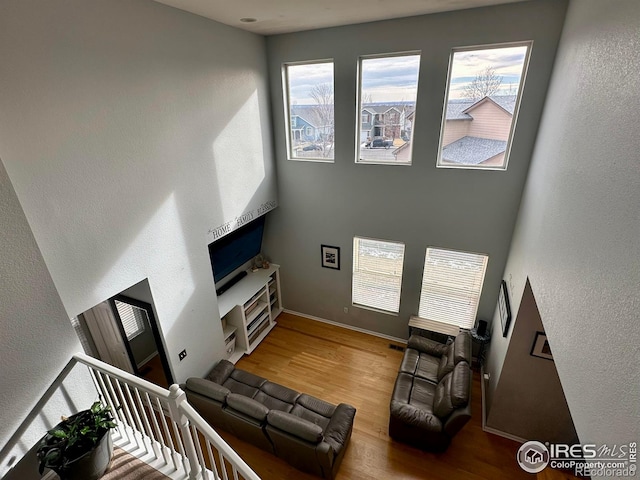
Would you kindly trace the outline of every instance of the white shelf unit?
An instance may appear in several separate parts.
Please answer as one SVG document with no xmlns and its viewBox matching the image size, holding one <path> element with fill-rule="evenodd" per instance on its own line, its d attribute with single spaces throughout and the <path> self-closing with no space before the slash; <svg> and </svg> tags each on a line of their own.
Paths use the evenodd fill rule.
<svg viewBox="0 0 640 480">
<path fill-rule="evenodd" d="M 227 348 L 228 360 L 235 363 L 245 354 L 249 355 L 276 325 L 275 319 L 283 310 L 282 305 L 279 272 L 279 266 L 273 264 L 268 268 L 251 272 L 217 299 L 221 317 L 227 317 L 227 327 L 225 331 L 225 344 Z M 234 328 L 235 338 L 235 348 L 230 352 L 228 338 Z"/>
</svg>

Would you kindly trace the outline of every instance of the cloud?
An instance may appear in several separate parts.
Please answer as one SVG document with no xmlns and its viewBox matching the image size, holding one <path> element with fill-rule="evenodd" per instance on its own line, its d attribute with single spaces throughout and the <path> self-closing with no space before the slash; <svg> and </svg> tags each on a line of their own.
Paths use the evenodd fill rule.
<svg viewBox="0 0 640 480">
<path fill-rule="evenodd" d="M 366 58 L 362 60 L 362 88 L 363 94 L 370 97 L 374 102 L 409 101 L 415 101 L 417 93 L 417 87 L 420 59 L 420 55 L 412 55 L 376 58 Z"/>
<path fill-rule="evenodd" d="M 334 79 L 333 66 L 333 62 L 292 65 L 287 66 L 288 83 L 289 93 L 291 103 L 301 105 L 314 103 L 309 94 L 315 85 L 322 84 L 329 84 L 333 86 Z"/>
</svg>

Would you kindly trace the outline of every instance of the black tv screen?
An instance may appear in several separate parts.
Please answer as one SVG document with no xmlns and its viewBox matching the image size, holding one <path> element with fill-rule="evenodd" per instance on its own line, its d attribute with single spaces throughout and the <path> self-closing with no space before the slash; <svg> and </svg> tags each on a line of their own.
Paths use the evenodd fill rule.
<svg viewBox="0 0 640 480">
<path fill-rule="evenodd" d="M 253 258 L 260 253 L 265 221 L 264 215 L 214 242 L 209 245 L 209 251 L 211 263 L 214 275 L 214 281 L 217 283 L 245 263 Z"/>
</svg>

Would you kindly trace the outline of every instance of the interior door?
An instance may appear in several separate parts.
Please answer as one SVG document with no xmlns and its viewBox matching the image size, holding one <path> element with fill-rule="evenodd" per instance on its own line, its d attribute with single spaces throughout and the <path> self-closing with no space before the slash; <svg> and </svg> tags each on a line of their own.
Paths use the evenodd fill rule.
<svg viewBox="0 0 640 480">
<path fill-rule="evenodd" d="M 101 360 L 107 363 L 135 375 L 136 371 L 131 361 L 127 346 L 122 336 L 119 326 L 110 306 L 108 302 L 102 302 L 84 313 L 85 319 L 92 336 Z"/>
</svg>

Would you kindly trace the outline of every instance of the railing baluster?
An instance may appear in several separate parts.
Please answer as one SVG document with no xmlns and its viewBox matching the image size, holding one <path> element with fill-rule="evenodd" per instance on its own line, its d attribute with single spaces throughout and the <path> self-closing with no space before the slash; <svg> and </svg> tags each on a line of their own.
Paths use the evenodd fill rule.
<svg viewBox="0 0 640 480">
<path fill-rule="evenodd" d="M 213 454 L 210 441 L 205 437 L 205 440 L 207 449 L 208 457 L 210 461 L 211 465 L 211 469 L 214 475 L 214 480 L 220 480 L 220 478 L 217 470 L 217 466 L 214 454 Z"/>
<path fill-rule="evenodd" d="M 200 439 L 197 427 L 191 423 L 191 435 L 196 448 L 196 451 L 202 471 L 204 477 L 207 468 L 202 450 L 200 442 Z"/>
<path fill-rule="evenodd" d="M 221 470 L 223 477 L 224 480 L 229 480 L 226 468 L 225 458 L 220 450 L 218 448 L 218 453 L 221 465 Z"/>
<path fill-rule="evenodd" d="M 147 438 L 147 440 L 151 440 L 153 435 L 151 431 L 151 427 L 148 420 L 148 414 L 143 404 L 137 387 L 134 387 L 134 399 L 138 407 L 137 409 L 141 417 L 144 428 L 143 433 Z M 158 452 L 154 449 L 154 453 L 157 458 Z M 152 449 L 154 446 L 153 441 L 151 443 Z"/>
<path fill-rule="evenodd" d="M 165 414 L 161 404 L 158 397 L 156 399 L 156 403 L 159 409 L 162 422 L 168 447 L 171 449 L 172 455 L 171 455 L 175 471 L 178 470 L 178 467 L 175 454 L 176 450 L 170 431 L 168 427 Z"/>
<path fill-rule="evenodd" d="M 168 464 L 168 460 L 165 448 L 164 447 L 164 443 L 162 440 L 162 435 L 158 423 L 155 410 L 151 399 L 148 392 L 144 392 L 152 421 L 153 429 L 154 433 L 153 437 L 154 443 L 154 447 L 158 448 L 162 454 L 166 465 Z M 160 456 L 158 452 L 156 452 L 156 456 Z"/>
</svg>

